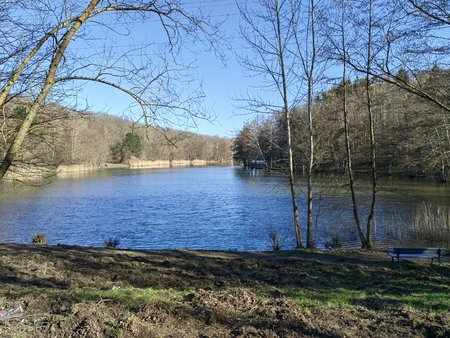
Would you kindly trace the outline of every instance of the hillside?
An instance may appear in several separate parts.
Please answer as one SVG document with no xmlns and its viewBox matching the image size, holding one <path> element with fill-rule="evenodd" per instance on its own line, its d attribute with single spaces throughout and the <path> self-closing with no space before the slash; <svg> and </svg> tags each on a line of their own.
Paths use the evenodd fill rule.
<svg viewBox="0 0 450 338">
<path fill-rule="evenodd" d="M 43 112 L 33 124 L 21 152 L 15 162 L 12 171 L 24 171 L 30 175 L 35 171 L 41 172 L 44 168 L 50 172 L 61 166 L 80 165 L 94 167 L 109 163 L 127 163 L 132 158 L 136 161 L 177 161 L 184 160 L 188 161 L 199 160 L 214 163 L 224 163 L 232 158 L 231 147 L 231 140 L 226 138 L 200 135 L 194 133 L 156 127 L 149 127 L 118 117 L 105 114 L 95 114 L 87 112 L 77 112 L 52 103 L 45 107 Z M 15 99 L 6 106 L 4 113 L 0 118 L 1 132 L 0 152 L 4 153 L 9 145 L 17 127 L 27 113 L 27 99 Z M 127 143 L 129 135 L 137 144 L 131 144 Z"/>
<path fill-rule="evenodd" d="M 440 182 L 449 180 L 450 164 L 450 120 L 448 112 L 428 100 L 423 99 L 394 85 L 378 80 L 372 80 L 371 88 L 377 168 L 382 175 L 401 174 L 413 177 L 422 176 L 434 177 Z M 345 144 L 343 106 L 343 84 L 340 83 L 316 96 L 313 107 L 314 145 L 314 170 L 318 173 L 341 173 L 346 170 L 347 157 Z M 253 160 L 263 160 L 273 167 L 281 167 L 287 158 L 286 149 L 286 125 L 283 115 L 279 113 L 269 117 L 258 118 L 247 123 L 234 140 L 235 159 L 244 163 Z M 354 80 L 347 83 L 346 105 L 348 113 L 349 135 L 354 170 L 362 174 L 367 173 L 371 166 L 371 153 L 369 139 L 369 128 L 364 80 Z M 308 166 L 309 148 L 307 116 L 306 108 L 298 105 L 292 112 L 293 128 L 292 137 L 296 166 L 299 171 Z M 411 83 L 445 102 L 450 98 L 449 71 L 435 67 L 431 70 L 424 73 L 418 78 L 410 78 L 404 73 L 406 83 Z"/>
</svg>

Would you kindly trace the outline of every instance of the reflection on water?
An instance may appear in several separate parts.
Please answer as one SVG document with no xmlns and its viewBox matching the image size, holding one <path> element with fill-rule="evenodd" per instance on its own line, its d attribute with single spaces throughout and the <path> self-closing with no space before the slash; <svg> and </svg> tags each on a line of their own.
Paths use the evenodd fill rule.
<svg viewBox="0 0 450 338">
<path fill-rule="evenodd" d="M 40 231 L 47 234 L 52 244 L 62 243 L 67 244 L 102 246 L 105 238 L 116 237 L 121 240 L 121 247 L 158 249 L 175 248 L 236 250 L 270 250 L 268 234 L 272 228 L 282 237 L 282 248 L 293 248 L 295 244 L 289 191 L 286 179 L 279 176 L 227 167 L 195 168 L 103 171 L 55 180 L 52 184 L 41 188 L 20 187 L 13 189 L 7 185 L 0 188 L 0 241 L 29 243 L 34 232 Z M 422 233 L 418 236 L 417 210 L 425 202 L 446 209 L 450 204 L 450 187 L 424 182 L 389 180 L 382 183 L 377 210 L 376 224 L 374 231 L 376 245 L 389 247 L 400 244 L 431 245 Z M 314 207 L 315 239 L 319 248 L 336 236 L 347 247 L 359 247 L 359 242 L 354 228 L 348 188 L 343 180 L 327 178 L 316 182 Z M 360 215 L 367 215 L 369 185 L 362 184 L 358 198 L 363 208 Z M 304 190 L 302 185 L 299 189 L 302 225 L 306 224 Z M 446 228 L 450 227 L 447 220 Z"/>
</svg>

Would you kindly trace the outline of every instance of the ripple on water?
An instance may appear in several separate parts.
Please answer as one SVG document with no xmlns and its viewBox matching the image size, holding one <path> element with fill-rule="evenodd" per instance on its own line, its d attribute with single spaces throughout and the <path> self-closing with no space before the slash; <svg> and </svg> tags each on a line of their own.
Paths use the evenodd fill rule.
<svg viewBox="0 0 450 338">
<path fill-rule="evenodd" d="M 102 246 L 105 238 L 112 236 L 121 239 L 121 247 L 155 249 L 178 248 L 236 250 L 269 250 L 268 229 L 274 229 L 280 234 L 284 248 L 293 248 L 295 243 L 289 190 L 285 178 L 252 173 L 236 168 L 213 167 L 209 168 L 193 168 L 145 170 L 121 170 L 92 174 L 83 179 L 73 178 L 58 179 L 45 188 L 8 191 L 8 198 L 0 199 L 0 241 L 29 243 L 33 232 L 41 231 L 47 234 L 52 244 L 60 243 L 77 245 Z M 425 201 L 450 206 L 450 188 L 428 184 L 422 195 L 418 186 L 423 183 L 410 182 L 409 187 L 402 180 L 399 184 L 399 193 L 380 193 L 374 234 L 377 245 L 391 245 L 416 239 L 411 227 L 414 207 Z M 314 208 L 315 237 L 317 245 L 321 246 L 332 237 L 339 236 L 344 246 L 357 248 L 359 244 L 354 228 L 349 193 L 340 182 L 323 180 L 316 185 Z M 299 192 L 300 202 L 301 224 L 305 226 L 304 188 Z M 369 201 L 366 195 L 362 194 L 358 197 L 361 204 L 367 206 Z M 388 190 L 396 190 L 396 183 L 391 181 Z M 363 207 L 360 215 L 367 215 Z"/>
</svg>

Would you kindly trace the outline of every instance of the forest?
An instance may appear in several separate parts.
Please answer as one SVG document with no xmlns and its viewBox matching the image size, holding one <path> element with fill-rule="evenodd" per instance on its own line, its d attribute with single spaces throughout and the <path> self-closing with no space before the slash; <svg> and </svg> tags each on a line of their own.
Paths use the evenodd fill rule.
<svg viewBox="0 0 450 338">
<path fill-rule="evenodd" d="M 121 163 L 127 164 L 131 157 L 141 160 L 203 160 L 215 163 L 224 163 L 232 158 L 231 149 L 231 140 L 221 137 L 205 136 L 173 129 L 156 128 L 148 128 L 141 124 L 119 117 L 106 114 L 96 114 L 88 112 L 80 112 L 54 104 L 49 104 L 44 107 L 41 113 L 31 126 L 27 139 L 17 156 L 14 165 L 10 170 L 14 172 L 18 172 L 26 176 L 44 172 L 51 174 L 61 165 L 85 164 L 94 167 L 108 163 L 117 164 Z M 2 141 L 0 145 L 0 152 L 5 153 L 11 136 L 15 134 L 23 118 L 27 113 L 29 102 L 23 98 L 19 98 L 6 105 L 0 120 Z"/>
<path fill-rule="evenodd" d="M 248 49 L 239 60 L 247 75 L 260 79 L 255 85 L 256 90 L 237 98 L 243 108 L 260 115 L 242 129 L 234 141 L 235 158 L 243 162 L 244 166 L 265 163 L 271 168 L 281 168 L 289 181 L 297 248 L 304 247 L 298 199 L 298 172 L 303 174 L 302 180 L 306 183 L 306 248 L 314 248 L 313 231 L 313 189 L 318 171 L 346 173 L 351 198 L 354 223 L 362 248 L 373 248 L 372 233 L 376 213 L 380 174 L 404 173 L 411 176 L 434 175 L 443 183 L 448 179 L 449 156 L 448 115 L 450 111 L 448 86 L 449 46 L 448 40 L 449 10 L 447 1 L 374 1 L 260 1 L 257 8 L 245 4 L 239 7 L 242 20 L 240 34 Z M 356 175 L 365 173 L 371 185 L 369 209 L 363 216 L 357 194 L 359 189 Z"/>
<path fill-rule="evenodd" d="M 449 178 L 450 160 L 450 134 L 448 116 L 446 112 L 428 101 L 388 83 L 374 79 L 371 84 L 372 88 L 373 108 L 375 125 L 376 153 L 376 166 L 380 174 L 387 175 L 399 174 L 411 177 L 429 177 L 445 183 Z M 344 174 L 347 170 L 347 160 L 344 130 L 344 120 L 341 104 L 343 96 L 343 86 L 342 82 L 314 98 L 313 108 L 314 114 L 314 133 L 315 145 L 314 172 L 328 174 L 337 173 Z M 269 169 L 282 169 L 287 163 L 286 143 L 286 124 L 282 113 L 259 117 L 250 121 L 240 131 L 234 141 L 234 158 L 245 166 L 250 167 L 252 161 L 263 161 Z M 350 122 L 349 135 L 353 156 L 353 167 L 356 173 L 367 175 L 370 170 L 370 153 L 367 140 L 369 133 L 369 126 L 366 116 L 365 85 L 363 80 L 347 81 L 348 118 Z M 308 164 L 308 122 L 306 106 L 299 106 L 292 109 L 292 130 L 295 166 L 298 173 L 304 172 Z M 450 98 L 449 71 L 435 67 L 429 71 L 424 71 L 421 75 L 421 86 L 426 90 Z M 403 70 L 399 76 L 403 76 L 406 82 L 414 81 Z"/>
</svg>

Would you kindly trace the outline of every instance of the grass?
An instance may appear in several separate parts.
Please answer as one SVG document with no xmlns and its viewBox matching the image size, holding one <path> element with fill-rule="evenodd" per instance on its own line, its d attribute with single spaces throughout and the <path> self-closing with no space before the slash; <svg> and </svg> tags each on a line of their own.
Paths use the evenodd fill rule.
<svg viewBox="0 0 450 338">
<path fill-rule="evenodd" d="M 321 287 L 321 285 L 303 288 L 285 288 L 281 289 L 283 296 L 293 299 L 296 303 L 306 308 L 317 307 L 332 307 L 337 306 L 347 308 L 351 308 L 358 305 L 375 310 L 383 310 L 402 307 L 435 312 L 445 312 L 450 310 L 450 266 L 406 264 L 401 264 L 401 266 L 393 265 L 389 268 L 384 268 L 377 272 L 364 270 L 361 272 L 357 270 L 352 273 L 346 272 L 347 280 L 341 280 L 336 276 L 332 285 Z M 329 271 L 330 276 L 333 277 L 333 271 Z"/>
<path fill-rule="evenodd" d="M 159 301 L 163 302 L 170 307 L 174 306 L 176 301 L 178 301 L 188 293 L 188 290 L 182 289 L 165 289 L 143 288 L 124 287 L 124 288 L 105 290 L 79 290 L 74 293 L 76 297 L 81 300 L 96 300 L 101 301 L 110 300 L 121 304 L 129 308 L 135 308 L 149 301 Z"/>
<path fill-rule="evenodd" d="M 356 265 L 352 268 L 346 265 L 337 266 L 333 265 L 319 264 L 325 274 L 330 276 L 332 281 L 325 284 L 319 282 L 303 287 L 250 287 L 249 289 L 263 295 L 266 291 L 280 290 L 282 296 L 293 300 L 307 311 L 313 308 L 341 307 L 351 309 L 357 306 L 362 306 L 375 311 L 383 311 L 400 308 L 439 313 L 450 310 L 450 265 L 423 265 L 407 263 L 397 264 L 387 263 L 383 265 L 371 267 Z M 130 309 L 135 309 L 149 301 L 160 301 L 172 308 L 178 303 L 189 293 L 195 293 L 195 289 L 189 288 L 172 289 L 168 288 L 138 288 L 129 286 L 117 289 L 105 290 L 77 290 L 75 295 L 79 300 L 94 301 L 110 301 L 124 306 Z M 133 274 L 146 276 L 153 271 L 137 270 Z M 218 288 L 212 286 L 212 290 L 220 290 L 224 291 L 232 288 Z M 186 276 L 190 277 L 190 271 L 183 271 Z"/>
<path fill-rule="evenodd" d="M 329 280 L 324 284 L 319 282 L 299 288 L 291 287 L 280 288 L 268 286 L 262 287 L 252 287 L 248 289 L 262 293 L 277 290 L 281 291 L 282 296 L 292 299 L 307 310 L 316 307 L 341 307 L 349 309 L 358 306 L 380 311 L 403 307 L 434 312 L 443 312 L 450 309 L 450 265 L 426 264 L 421 265 L 403 262 L 399 265 L 388 262 L 382 265 L 367 266 L 363 265 L 336 265 L 316 262 L 315 267 L 321 269 L 322 273 L 329 276 Z M 171 307 L 182 300 L 185 295 L 196 290 L 191 288 L 187 289 L 122 287 L 118 289 L 106 290 L 78 290 L 75 295 L 82 300 L 100 301 L 108 300 L 125 306 L 132 309 L 150 301 L 161 301 Z M 155 271 L 151 270 L 134 270 L 132 274 L 136 276 L 144 277 Z M 188 278 L 193 276 L 193 272 L 185 269 L 177 273 Z M 225 290 L 229 289 L 212 285 L 211 290 Z"/>
<path fill-rule="evenodd" d="M 368 294 L 364 291 L 354 291 L 342 289 L 330 290 L 322 290 L 300 289 L 284 288 L 282 291 L 283 296 L 294 299 L 299 305 L 306 307 L 326 307 L 341 306 L 347 308 L 354 307 L 354 300 L 359 299 L 364 299 Z"/>
<path fill-rule="evenodd" d="M 316 307 L 338 307 L 351 308 L 357 305 L 361 305 L 374 310 L 384 310 L 393 307 L 407 307 L 419 310 L 427 310 L 433 312 L 447 312 L 450 308 L 450 294 L 446 292 L 438 292 L 416 293 L 397 295 L 386 295 L 378 293 L 376 290 L 349 290 L 340 288 L 333 290 L 323 290 L 293 289 L 282 289 L 283 296 L 296 300 L 294 301 L 298 304 L 307 308 Z"/>
<path fill-rule="evenodd" d="M 423 273 L 436 274 L 436 273 L 449 276 L 450 278 L 450 264 L 444 264 L 440 265 L 436 263 L 434 264 L 418 264 L 403 262 L 399 264 L 395 262 L 393 263 L 395 264 L 402 269 L 412 271 L 417 271 Z"/>
<path fill-rule="evenodd" d="M 48 244 L 48 239 L 47 235 L 43 233 L 37 232 L 38 233 L 34 233 L 32 237 L 32 244 L 39 245 L 44 245 Z"/>
<path fill-rule="evenodd" d="M 304 250 L 274 253 L 247 253 L 167 251 L 115 251 L 91 248 L 3 245 L 0 250 L 2 260 L 0 284 L 0 311 L 21 304 L 26 305 L 25 321 L 10 321 L 6 333 L 27 333 L 56 328 L 54 336 L 69 336 L 79 328 L 89 336 L 95 336 L 101 331 L 106 336 L 115 337 L 138 336 L 182 336 L 180 330 L 210 333 L 227 336 L 249 329 L 248 333 L 290 336 L 300 333 L 322 333 L 326 335 L 343 332 L 350 336 L 371 335 L 373 329 L 381 329 L 379 336 L 445 336 L 449 332 L 447 312 L 450 308 L 450 266 L 447 256 L 441 266 L 427 262 L 416 264 L 404 262 L 394 263 L 383 253 L 371 253 L 365 257 L 364 252 L 314 253 Z M 40 320 L 38 315 L 48 321 L 47 329 L 34 324 Z M 399 309 L 405 317 L 391 319 Z"/>
<path fill-rule="evenodd" d="M 446 312 L 450 310 L 450 294 L 446 292 L 439 292 L 435 293 L 414 293 L 409 295 L 397 296 L 391 296 L 393 300 L 397 300 L 401 304 L 405 306 L 409 306 L 415 309 L 421 310 L 426 309 L 437 312 Z"/>
</svg>

